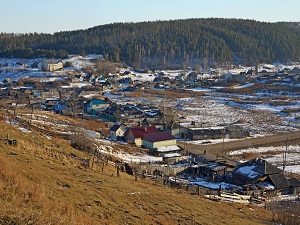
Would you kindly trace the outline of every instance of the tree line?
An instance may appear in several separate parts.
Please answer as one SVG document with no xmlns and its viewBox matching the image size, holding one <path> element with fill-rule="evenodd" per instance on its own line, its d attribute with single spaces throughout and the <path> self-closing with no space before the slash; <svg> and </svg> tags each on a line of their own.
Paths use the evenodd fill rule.
<svg viewBox="0 0 300 225">
<path fill-rule="evenodd" d="M 67 31 L 50 34 L 37 33 L 23 34 L 14 34 L 0 33 L 0 57 L 19 57 L 24 58 L 45 57 L 50 58 L 55 57 L 64 58 L 71 54 L 79 54 L 83 52 L 97 54 L 102 54 L 105 58 L 114 62 L 123 62 L 133 67 L 141 69 L 172 68 L 182 68 L 190 66 L 202 68 L 217 64 L 222 65 L 234 63 L 252 65 L 258 62 L 270 62 L 276 60 L 285 60 L 300 61 L 300 33 L 299 24 L 291 23 L 269 23 L 252 20 L 210 18 L 212 19 L 193 19 L 147 22 L 133 23 L 117 23 L 98 26 L 84 30 Z"/>
</svg>

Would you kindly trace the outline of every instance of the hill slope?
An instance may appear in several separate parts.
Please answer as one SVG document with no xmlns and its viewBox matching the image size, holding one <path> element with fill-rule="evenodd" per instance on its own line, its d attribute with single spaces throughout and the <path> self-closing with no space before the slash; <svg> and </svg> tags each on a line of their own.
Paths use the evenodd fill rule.
<svg viewBox="0 0 300 225">
<path fill-rule="evenodd" d="M 48 34 L 28 34 L 22 35 L 0 34 L 0 57 L 64 57 L 68 53 L 77 54 L 83 51 L 90 53 L 102 54 L 107 58 L 116 62 L 123 61 L 129 65 L 138 68 L 168 68 L 193 66 L 198 67 L 205 67 L 213 63 L 226 63 L 230 62 L 243 63 L 269 62 L 273 60 L 300 60 L 300 32 L 299 25 L 288 23 L 268 23 L 251 20 L 233 19 L 192 19 L 134 23 L 120 23 L 97 26 L 90 29 L 56 33 L 52 35 Z"/>
<path fill-rule="evenodd" d="M 5 144 L 3 139 L 0 143 L 0 224 L 226 224 L 270 224 L 272 214 L 261 208 L 237 204 L 211 202 L 200 197 L 181 192 L 158 185 L 148 180 L 142 180 L 134 181 L 133 177 L 121 172 L 120 177 L 110 176 L 115 172 L 115 168 L 106 165 L 102 174 L 99 165 L 92 171 L 81 159 L 89 159 L 88 155 L 71 148 L 65 140 L 56 139 L 51 141 L 34 132 L 24 133 L 8 124 L 0 123 L 0 137 L 4 138 L 8 133 L 10 137 L 18 140 L 18 146 L 14 147 Z"/>
</svg>

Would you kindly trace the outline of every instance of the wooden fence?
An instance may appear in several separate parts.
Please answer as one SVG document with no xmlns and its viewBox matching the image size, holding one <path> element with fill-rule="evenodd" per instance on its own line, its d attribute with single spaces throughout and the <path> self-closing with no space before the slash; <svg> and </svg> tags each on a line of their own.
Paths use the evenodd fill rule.
<svg viewBox="0 0 300 225">
<path fill-rule="evenodd" d="M 276 211 L 274 212 L 273 213 L 273 220 L 274 222 L 278 222 L 282 224 L 295 225 L 299 225 L 300 223 L 300 216 L 292 214 L 287 213 L 283 211 Z"/>
<path fill-rule="evenodd" d="M 50 131 L 46 129 L 44 129 L 38 126 L 36 126 L 32 124 L 26 120 L 25 120 L 20 117 L 16 117 L 16 119 L 24 128 L 29 129 L 35 130 L 45 135 L 49 136 L 53 136 L 60 137 L 66 139 L 70 139 L 72 134 L 70 133 L 66 133 L 60 132 Z"/>
<path fill-rule="evenodd" d="M 144 178 L 145 177 L 151 180 L 157 184 L 161 184 L 171 188 L 174 188 L 179 190 L 183 190 L 189 192 L 190 194 L 197 195 L 217 195 L 221 193 L 219 192 L 221 191 L 210 188 L 204 187 L 198 185 L 194 185 L 188 184 L 187 180 L 182 179 L 175 177 L 171 177 L 164 175 L 161 176 L 156 174 L 157 175 L 149 174 L 144 174 Z"/>
</svg>

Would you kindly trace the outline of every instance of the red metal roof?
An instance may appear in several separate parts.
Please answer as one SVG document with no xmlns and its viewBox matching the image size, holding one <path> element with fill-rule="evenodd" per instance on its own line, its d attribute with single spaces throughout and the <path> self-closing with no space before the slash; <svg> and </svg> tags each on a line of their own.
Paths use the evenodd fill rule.
<svg viewBox="0 0 300 225">
<path fill-rule="evenodd" d="M 156 142 L 171 140 L 177 139 L 174 136 L 167 132 L 157 132 L 159 133 L 154 133 L 146 134 L 144 135 L 144 139 L 145 139 L 153 143 Z"/>
<path fill-rule="evenodd" d="M 140 138 L 144 136 L 146 134 L 155 133 L 159 132 L 158 131 L 155 126 L 149 126 L 147 127 L 137 127 L 131 128 L 131 131 L 135 139 L 136 138 Z"/>
</svg>

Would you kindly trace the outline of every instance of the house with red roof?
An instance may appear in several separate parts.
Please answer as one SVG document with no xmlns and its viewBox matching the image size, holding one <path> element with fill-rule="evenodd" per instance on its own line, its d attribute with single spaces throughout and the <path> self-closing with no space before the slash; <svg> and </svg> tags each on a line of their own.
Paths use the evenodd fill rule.
<svg viewBox="0 0 300 225">
<path fill-rule="evenodd" d="M 158 132 L 160 133 L 155 133 L 145 134 L 143 137 L 143 146 L 149 149 L 151 154 L 158 156 L 165 157 L 163 158 L 168 158 L 172 157 L 172 158 L 176 157 L 180 157 L 183 152 L 183 149 L 178 146 L 177 145 L 177 141 L 175 137 L 169 133 L 167 132 Z"/>
<path fill-rule="evenodd" d="M 142 145 L 142 137 L 146 134 L 154 133 L 158 133 L 158 131 L 155 126 L 148 126 L 144 127 L 134 127 L 127 129 L 127 130 L 124 134 L 124 138 L 126 142 L 130 143 L 134 143 L 137 147 L 141 147 Z"/>
</svg>

